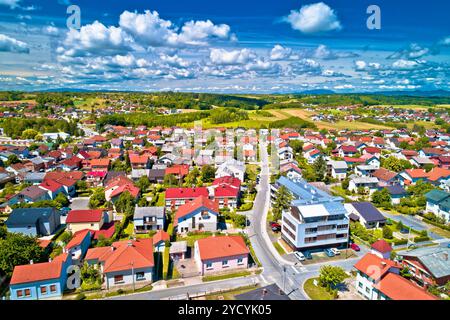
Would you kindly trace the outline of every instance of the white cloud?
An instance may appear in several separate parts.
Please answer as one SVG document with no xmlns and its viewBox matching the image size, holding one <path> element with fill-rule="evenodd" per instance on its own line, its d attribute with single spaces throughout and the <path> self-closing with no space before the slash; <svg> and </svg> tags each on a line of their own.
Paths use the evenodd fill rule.
<svg viewBox="0 0 450 320">
<path fill-rule="evenodd" d="M 14 8 L 19 7 L 19 2 L 20 4 L 21 0 L 0 0 L 0 7 L 1 5 L 10 7 L 12 9 L 16 9 Z"/>
<path fill-rule="evenodd" d="M 28 53 L 29 53 L 29 49 L 27 44 L 26 43 L 10 37 L 3 34 L 0 34 L 0 51 L 7 52 Z"/>
<path fill-rule="evenodd" d="M 206 44 L 205 40 L 211 37 L 216 37 L 220 39 L 228 39 L 230 36 L 230 28 L 227 24 L 215 25 L 209 20 L 206 21 L 190 21 L 184 24 L 179 35 L 170 38 L 169 41 L 175 41 L 175 44 L 180 43 L 194 45 L 204 45 Z"/>
<path fill-rule="evenodd" d="M 442 39 L 439 43 L 442 45 L 446 46 L 450 46 L 450 36 L 445 37 L 447 38 Z"/>
<path fill-rule="evenodd" d="M 141 14 L 134 12 L 125 11 L 120 15 L 119 26 L 135 38 L 137 42 L 150 46 L 176 46 L 174 47 L 189 45 L 206 45 L 208 39 L 212 38 L 225 39 L 235 39 L 235 35 L 230 35 L 230 27 L 225 24 L 216 25 L 209 20 L 203 21 L 190 21 L 185 23 L 182 27 L 179 33 L 178 29 L 171 21 L 160 18 L 158 12 L 146 10 L 145 13 Z"/>
<path fill-rule="evenodd" d="M 96 20 L 94 23 L 82 26 L 80 30 L 70 29 L 64 41 L 65 48 L 58 48 L 59 53 L 63 53 L 64 55 L 73 57 L 91 55 L 99 55 L 118 54 L 129 50 L 134 44 L 133 39 L 121 29 L 113 26 L 107 27 Z"/>
<path fill-rule="evenodd" d="M 59 34 L 59 30 L 58 28 L 53 26 L 54 25 L 50 25 L 50 26 L 43 27 L 43 31 L 45 34 L 52 35 L 57 35 Z"/>
<path fill-rule="evenodd" d="M 222 65 L 235 65 L 244 64 L 248 63 L 251 59 L 255 58 L 257 56 L 252 51 L 248 49 L 236 50 L 228 51 L 224 49 L 219 49 L 213 48 L 210 52 L 210 60 L 213 64 Z"/>
<path fill-rule="evenodd" d="M 356 72 L 357 71 L 362 71 L 377 70 L 381 68 L 381 64 L 373 62 L 367 63 L 366 61 L 360 60 L 358 60 L 354 62 Z"/>
<path fill-rule="evenodd" d="M 277 44 L 271 49 L 270 54 L 270 59 L 274 61 L 284 60 L 288 59 L 291 55 L 292 53 L 292 49 L 283 47 L 283 46 Z"/>
<path fill-rule="evenodd" d="M 410 70 L 415 68 L 419 66 L 419 62 L 401 59 L 392 63 L 392 67 L 395 69 L 400 70 Z"/>
<path fill-rule="evenodd" d="M 284 19 L 290 24 L 292 28 L 306 34 L 319 33 L 343 29 L 342 27 L 333 9 L 332 9 L 327 5 L 322 2 L 318 3 L 302 6 L 300 10 L 291 10 L 290 14 Z"/>
<path fill-rule="evenodd" d="M 344 52 L 334 51 L 330 50 L 327 46 L 323 45 L 319 45 L 314 51 L 313 56 L 315 58 L 325 60 L 330 60 L 342 58 L 347 58 L 356 57 L 359 55 L 358 54 L 351 52 Z"/>
</svg>

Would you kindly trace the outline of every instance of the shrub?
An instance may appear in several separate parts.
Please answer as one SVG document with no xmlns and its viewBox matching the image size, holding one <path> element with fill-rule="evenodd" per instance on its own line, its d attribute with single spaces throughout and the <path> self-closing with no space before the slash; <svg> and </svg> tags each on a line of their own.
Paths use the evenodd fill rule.
<svg viewBox="0 0 450 320">
<path fill-rule="evenodd" d="M 76 295 L 75 300 L 84 300 L 86 299 L 86 295 L 84 293 L 80 293 Z"/>
</svg>

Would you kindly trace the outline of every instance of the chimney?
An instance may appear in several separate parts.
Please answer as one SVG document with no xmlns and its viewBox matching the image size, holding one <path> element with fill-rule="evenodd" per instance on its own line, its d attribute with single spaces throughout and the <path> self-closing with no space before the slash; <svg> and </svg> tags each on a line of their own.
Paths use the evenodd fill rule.
<svg viewBox="0 0 450 320">
<path fill-rule="evenodd" d="M 385 261 L 381 261 L 381 264 L 384 268 L 386 266 L 386 262 Z"/>
<path fill-rule="evenodd" d="M 48 259 L 48 262 L 52 262 L 52 258 L 50 258 Z M 30 263 L 31 265 L 32 263 Z M 31 261 L 31 262 L 33 262 Z"/>
</svg>

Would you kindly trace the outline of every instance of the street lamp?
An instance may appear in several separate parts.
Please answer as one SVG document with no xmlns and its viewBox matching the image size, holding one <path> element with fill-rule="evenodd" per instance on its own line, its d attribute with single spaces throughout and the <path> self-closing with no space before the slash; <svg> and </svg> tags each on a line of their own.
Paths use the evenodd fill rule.
<svg viewBox="0 0 450 320">
<path fill-rule="evenodd" d="M 283 265 L 283 290 L 286 294 L 285 284 L 286 280 L 286 270 L 287 270 L 286 266 Z"/>
</svg>

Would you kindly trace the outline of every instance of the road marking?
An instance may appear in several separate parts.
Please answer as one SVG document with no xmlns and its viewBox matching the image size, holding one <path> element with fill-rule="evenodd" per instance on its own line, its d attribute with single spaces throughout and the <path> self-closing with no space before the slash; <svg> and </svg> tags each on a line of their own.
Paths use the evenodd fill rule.
<svg viewBox="0 0 450 320">
<path fill-rule="evenodd" d="M 300 273 L 295 266 L 291 266 L 291 267 L 294 271 L 294 272 L 298 274 L 299 273 Z"/>
</svg>

